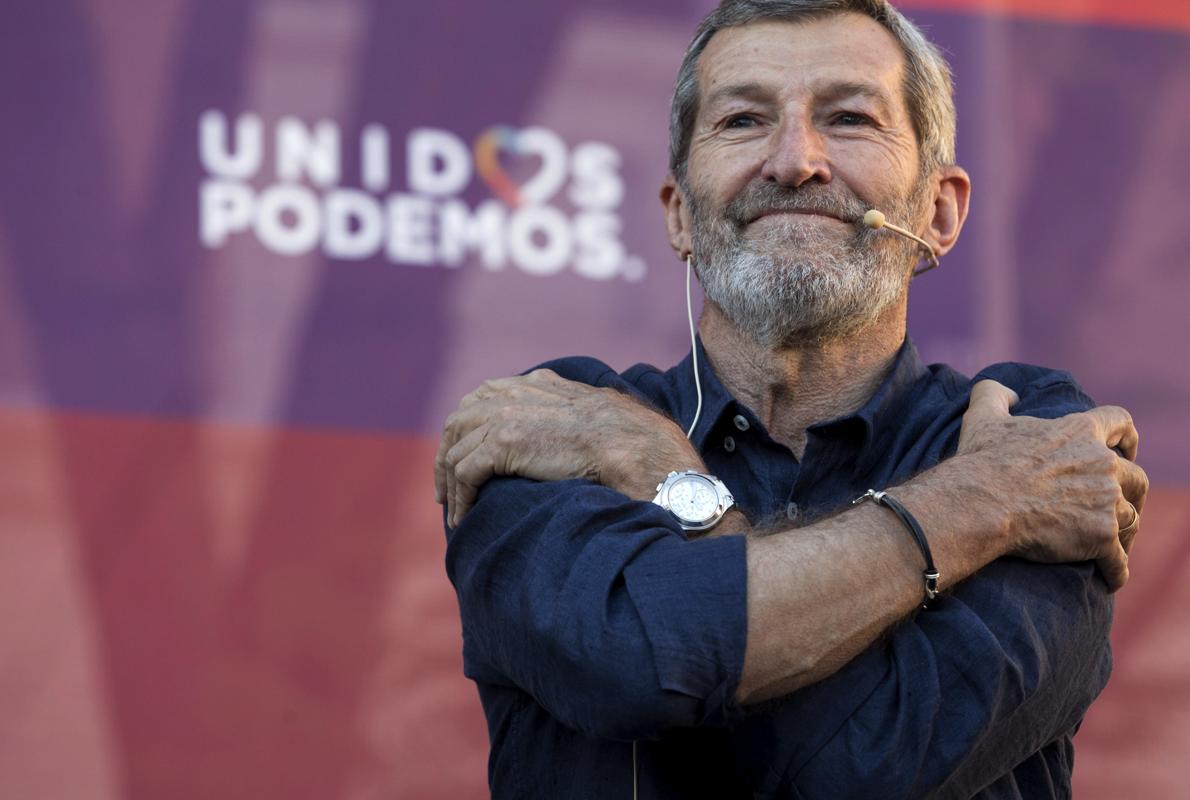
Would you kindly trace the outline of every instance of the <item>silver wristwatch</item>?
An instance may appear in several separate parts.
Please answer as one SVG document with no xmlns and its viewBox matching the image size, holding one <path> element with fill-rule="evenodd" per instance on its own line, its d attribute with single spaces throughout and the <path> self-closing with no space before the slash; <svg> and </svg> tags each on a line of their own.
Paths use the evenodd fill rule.
<svg viewBox="0 0 1190 800">
<path fill-rule="evenodd" d="M 705 531 L 716 525 L 734 504 L 734 498 L 724 484 L 716 477 L 691 470 L 680 472 L 671 472 L 664 481 L 657 486 L 657 494 L 652 502 L 669 511 L 676 518 L 684 531 Z"/>
</svg>

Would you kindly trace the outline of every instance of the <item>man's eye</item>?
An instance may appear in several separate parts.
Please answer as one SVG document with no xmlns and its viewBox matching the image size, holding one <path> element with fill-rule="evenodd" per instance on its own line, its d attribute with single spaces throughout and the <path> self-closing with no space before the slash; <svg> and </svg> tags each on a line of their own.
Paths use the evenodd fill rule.
<svg viewBox="0 0 1190 800">
<path fill-rule="evenodd" d="M 724 125 L 725 128 L 745 128 L 754 127 L 757 123 L 756 119 L 752 115 L 746 114 L 738 114 L 732 116 L 727 119 Z"/>
<path fill-rule="evenodd" d="M 835 116 L 834 121 L 838 124 L 846 126 L 859 126 L 868 125 L 872 122 L 871 118 L 864 114 L 853 112 L 843 112 Z"/>
</svg>

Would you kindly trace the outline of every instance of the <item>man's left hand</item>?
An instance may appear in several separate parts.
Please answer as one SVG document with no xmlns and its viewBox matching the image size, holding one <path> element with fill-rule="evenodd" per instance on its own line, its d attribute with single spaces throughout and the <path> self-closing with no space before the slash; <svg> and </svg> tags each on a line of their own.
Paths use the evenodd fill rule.
<svg viewBox="0 0 1190 800">
<path fill-rule="evenodd" d="M 446 505 L 448 525 L 455 528 L 473 504 L 479 489 L 493 475 L 514 475 L 540 481 L 586 478 L 638 500 L 652 500 L 658 483 L 672 470 L 706 470 L 704 463 L 675 422 L 624 393 L 567 380 L 544 368 L 524 376 L 491 380 L 462 399 L 457 410 L 447 419 L 435 460 L 436 500 Z"/>
</svg>

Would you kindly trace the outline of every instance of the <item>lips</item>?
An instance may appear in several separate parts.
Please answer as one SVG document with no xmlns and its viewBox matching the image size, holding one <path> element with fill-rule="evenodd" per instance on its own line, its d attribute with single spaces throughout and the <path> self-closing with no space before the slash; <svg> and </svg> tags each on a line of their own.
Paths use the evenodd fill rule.
<svg viewBox="0 0 1190 800">
<path fill-rule="evenodd" d="M 778 215 L 794 215 L 821 216 L 830 218 L 839 221 L 844 221 L 836 214 L 831 212 L 815 209 L 796 208 L 798 209 L 777 208 L 773 209 L 767 209 L 755 215 L 748 219 L 746 224 L 751 224 L 766 217 Z"/>
</svg>

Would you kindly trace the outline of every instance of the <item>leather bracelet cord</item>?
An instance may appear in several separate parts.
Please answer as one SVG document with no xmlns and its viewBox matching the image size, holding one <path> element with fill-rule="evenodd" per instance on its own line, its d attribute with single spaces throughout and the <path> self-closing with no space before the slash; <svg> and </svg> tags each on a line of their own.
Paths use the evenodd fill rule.
<svg viewBox="0 0 1190 800">
<path fill-rule="evenodd" d="M 937 597 L 940 574 L 934 563 L 929 545 L 921 526 L 909 511 L 899 502 L 885 492 L 869 489 L 868 492 L 853 501 L 854 505 L 869 499 L 893 511 L 913 536 L 924 558 L 926 567 L 923 573 L 925 592 L 922 607 L 927 608 L 930 601 Z"/>
</svg>

